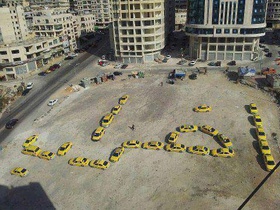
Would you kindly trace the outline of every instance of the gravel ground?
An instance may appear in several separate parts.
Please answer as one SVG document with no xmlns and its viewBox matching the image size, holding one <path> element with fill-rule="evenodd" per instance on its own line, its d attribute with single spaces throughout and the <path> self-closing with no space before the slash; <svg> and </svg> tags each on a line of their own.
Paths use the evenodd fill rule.
<svg viewBox="0 0 280 210">
<path fill-rule="evenodd" d="M 14 130 L 6 141 L 0 156 L 2 163 L 0 179 L 1 188 L 0 209 L 53 209 L 205 209 L 237 209 L 267 174 L 259 154 L 252 117 L 248 112 L 248 104 L 255 102 L 259 109 L 273 154 L 276 162 L 280 160 L 278 143 L 271 137 L 271 133 L 279 131 L 279 118 L 277 106 L 270 102 L 270 97 L 258 90 L 229 82 L 222 73 L 215 71 L 200 76 L 194 81 L 188 79 L 176 81 L 175 85 L 165 84 L 165 74 L 149 74 L 143 79 L 129 79 L 124 75 L 112 81 L 73 93 L 65 93 L 64 88 L 55 93 L 53 98 L 59 97 L 60 101 L 52 110 L 44 104 Z M 232 140 L 236 154 L 235 158 L 214 158 L 210 156 L 201 156 L 184 153 L 172 153 L 139 149 L 126 149 L 119 162 L 111 163 L 111 167 L 104 171 L 88 167 L 86 168 L 72 167 L 66 163 L 72 157 L 82 156 L 92 159 L 108 159 L 112 150 L 126 140 L 136 139 L 142 142 L 151 141 L 165 141 L 168 134 L 182 124 L 210 125 L 227 135 Z M 247 205 L 245 209 L 280 209 L 280 186 L 278 169 Z M 71 141 L 75 144 L 66 156 L 47 161 L 20 154 L 21 146 L 24 139 L 35 133 L 39 134 L 37 145 L 43 149 L 55 152 L 62 143 Z M 130 97 L 107 131 L 100 142 L 91 142 L 90 136 L 103 116 L 111 110 L 118 102 L 118 98 L 127 93 Z M 212 149 L 221 147 L 212 137 L 199 132 L 180 135 L 178 142 L 188 146 L 204 145 Z M 26 167 L 31 173 L 25 178 L 10 176 L 8 171 L 17 166 Z M 211 105 L 214 111 L 207 113 L 194 113 L 191 108 L 205 103 Z M 27 197 L 26 192 L 33 192 L 35 182 L 39 187 L 35 190 L 42 191 Z M 129 128 L 132 124 L 136 125 L 134 132 Z M 25 187 L 27 191 L 19 191 Z M 163 80 L 164 86 L 159 85 Z M 37 194 L 42 195 L 35 199 Z"/>
</svg>

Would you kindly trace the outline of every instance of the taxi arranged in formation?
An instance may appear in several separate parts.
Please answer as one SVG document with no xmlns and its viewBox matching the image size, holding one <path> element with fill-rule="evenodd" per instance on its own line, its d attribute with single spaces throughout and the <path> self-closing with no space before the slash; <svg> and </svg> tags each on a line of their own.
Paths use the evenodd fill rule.
<svg viewBox="0 0 280 210">
<path fill-rule="evenodd" d="M 187 152 L 194 154 L 201 155 L 209 155 L 210 151 L 210 149 L 204 146 L 196 145 L 198 146 L 192 146 L 187 148 Z"/>
<path fill-rule="evenodd" d="M 127 101 L 129 97 L 128 95 L 126 95 L 122 96 L 119 100 L 119 104 L 122 105 L 126 104 Z"/>
<path fill-rule="evenodd" d="M 114 115 L 112 113 L 108 113 L 110 114 L 105 115 L 102 120 L 101 125 L 101 126 L 105 128 L 109 127 L 109 126 L 112 122 L 114 118 Z"/>
<path fill-rule="evenodd" d="M 168 143 L 175 143 L 177 140 L 179 136 L 179 132 L 173 131 L 175 132 L 171 132 L 168 139 Z"/>
<path fill-rule="evenodd" d="M 27 176 L 29 172 L 27 169 L 21 167 L 17 167 L 13 169 L 10 171 L 11 176 L 12 175 L 16 175 L 22 177 Z"/>
<path fill-rule="evenodd" d="M 181 153 L 186 150 L 186 146 L 183 144 L 175 144 L 171 143 L 173 144 L 168 144 L 165 146 L 165 150 L 169 152 L 179 152 Z"/>
<path fill-rule="evenodd" d="M 219 131 L 210 126 L 206 125 L 204 125 L 200 127 L 200 130 L 203 132 L 212 136 L 215 136 L 219 134 Z"/>
<path fill-rule="evenodd" d="M 49 160 L 53 159 L 55 156 L 56 155 L 52 152 L 49 151 L 45 151 L 41 153 L 37 156 L 42 159 Z"/>
<path fill-rule="evenodd" d="M 29 146 L 25 148 L 21 151 L 22 153 L 22 154 L 34 156 L 38 156 L 42 151 L 39 147 L 32 145 Z"/>
<path fill-rule="evenodd" d="M 263 155 L 264 162 L 266 167 L 267 171 L 271 171 L 276 165 L 276 164 L 272 155 L 270 154 L 266 155 Z"/>
<path fill-rule="evenodd" d="M 250 109 L 250 113 L 254 115 L 254 114 L 258 114 L 258 110 L 256 104 L 254 103 L 250 103 L 249 107 Z"/>
<path fill-rule="evenodd" d="M 79 166 L 83 167 L 88 166 L 88 165 L 90 161 L 89 159 L 81 157 L 75 157 L 77 158 L 73 158 L 68 161 L 68 165 L 69 164 L 73 166 Z"/>
<path fill-rule="evenodd" d="M 260 115 L 254 115 L 253 117 L 255 126 L 258 127 L 262 127 L 263 126 L 262 121 Z"/>
<path fill-rule="evenodd" d="M 263 155 L 271 154 L 271 151 L 267 141 L 261 140 L 262 141 L 257 141 L 259 142 L 259 146 L 260 150 Z"/>
<path fill-rule="evenodd" d="M 198 130 L 198 126 L 194 125 L 182 125 L 183 126 L 180 126 L 179 130 L 181 130 L 179 131 L 183 133 L 188 132 L 196 132 Z"/>
<path fill-rule="evenodd" d="M 234 153 L 235 154 L 233 149 L 227 148 L 221 148 L 217 149 L 214 149 L 210 151 L 210 154 L 214 157 L 224 157 L 229 158 L 234 157 Z"/>
<path fill-rule="evenodd" d="M 266 135 L 263 128 L 256 128 L 256 131 L 257 137 L 259 141 L 264 140 L 266 141 L 267 140 Z"/>
<path fill-rule="evenodd" d="M 164 146 L 165 145 L 161 142 L 153 141 L 149 142 L 146 142 L 142 144 L 142 148 L 145 149 L 159 150 L 163 148 Z"/>
<path fill-rule="evenodd" d="M 197 107 L 194 108 L 193 111 L 198 112 L 208 112 L 212 110 L 213 109 L 209 106 L 204 104 L 202 105 L 201 105 Z"/>
<path fill-rule="evenodd" d="M 142 144 L 140 141 L 136 140 L 131 140 L 129 141 L 123 142 L 122 145 L 123 147 L 128 148 L 137 148 L 141 147 L 141 143 Z"/>
<path fill-rule="evenodd" d="M 117 115 L 121 110 L 122 109 L 121 105 L 118 105 L 113 107 L 111 112 L 113 115 Z"/>
<path fill-rule="evenodd" d="M 223 134 L 218 134 L 218 138 L 224 147 L 231 148 L 232 148 L 232 143 L 229 139 L 228 137 Z"/>
<path fill-rule="evenodd" d="M 73 144 L 72 142 L 67 142 L 63 144 L 59 147 L 59 148 L 57 152 L 58 157 L 59 156 L 63 156 L 72 148 Z"/>
<path fill-rule="evenodd" d="M 94 141 L 98 141 L 102 138 L 105 133 L 105 129 L 103 127 L 99 126 L 94 132 L 92 135 L 92 138 L 90 138 Z"/>
<path fill-rule="evenodd" d="M 124 147 L 119 147 L 115 148 L 111 155 L 109 160 L 112 162 L 116 162 L 119 161 L 120 158 L 124 152 Z"/>
<path fill-rule="evenodd" d="M 92 167 L 100 169 L 104 169 L 103 170 L 108 168 L 110 166 L 110 162 L 103 160 L 97 159 L 99 160 L 94 160 L 90 161 L 89 166 Z"/>
<path fill-rule="evenodd" d="M 28 138 L 26 140 L 23 144 L 22 146 L 25 148 L 31 145 L 37 141 L 38 137 L 38 135 L 33 135 Z"/>
</svg>

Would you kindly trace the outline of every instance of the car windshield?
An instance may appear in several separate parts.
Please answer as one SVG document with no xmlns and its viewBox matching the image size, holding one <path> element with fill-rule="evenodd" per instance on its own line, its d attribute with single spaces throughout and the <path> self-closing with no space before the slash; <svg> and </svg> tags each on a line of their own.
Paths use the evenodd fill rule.
<svg viewBox="0 0 280 210">
<path fill-rule="evenodd" d="M 110 120 L 105 119 L 104 118 L 104 122 L 106 123 Z"/>
<path fill-rule="evenodd" d="M 65 147 L 61 147 L 60 150 L 63 151 L 67 148 Z"/>
<path fill-rule="evenodd" d="M 265 136 L 265 133 L 263 132 L 259 132 L 259 135 L 264 136 Z"/>
<path fill-rule="evenodd" d="M 28 143 L 32 141 L 30 140 L 26 140 L 27 141 L 24 143 Z"/>
<path fill-rule="evenodd" d="M 211 128 L 210 131 L 213 132 L 216 130 L 213 128 Z"/>
<path fill-rule="evenodd" d="M 275 162 L 273 161 L 268 161 L 268 163 L 267 161 L 268 165 L 275 165 Z"/>
<path fill-rule="evenodd" d="M 256 110 L 258 108 L 256 107 L 251 107 L 251 109 Z"/>
<path fill-rule="evenodd" d="M 194 145 L 193 150 L 197 150 L 198 149 L 196 145 L 195 147 Z"/>
<path fill-rule="evenodd" d="M 223 139 L 223 142 L 227 143 L 231 141 L 230 140 L 226 138 L 227 139 Z"/>
<path fill-rule="evenodd" d="M 263 146 L 262 149 L 267 150 L 271 149 L 268 147 L 270 146 Z"/>
<path fill-rule="evenodd" d="M 106 166 L 108 163 L 107 161 L 106 161 L 102 164 Z"/>
<path fill-rule="evenodd" d="M 262 119 L 258 118 L 257 117 L 256 122 L 261 122 L 261 120 Z"/>
<path fill-rule="evenodd" d="M 85 158 L 84 157 L 82 161 L 85 162 L 88 160 Z"/>
<path fill-rule="evenodd" d="M 23 168 L 21 172 L 24 173 L 26 171 L 25 167 L 24 170 Z"/>
<path fill-rule="evenodd" d="M 119 153 L 114 153 L 113 156 L 117 157 L 118 155 L 119 157 Z"/>
</svg>

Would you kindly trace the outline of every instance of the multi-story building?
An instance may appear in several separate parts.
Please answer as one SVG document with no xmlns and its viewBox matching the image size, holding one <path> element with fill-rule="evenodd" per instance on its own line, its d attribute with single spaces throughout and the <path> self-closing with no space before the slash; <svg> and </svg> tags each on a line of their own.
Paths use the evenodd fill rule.
<svg viewBox="0 0 280 210">
<path fill-rule="evenodd" d="M 112 18 L 110 12 L 110 0 L 93 0 L 96 2 L 93 4 L 94 10 L 95 11 L 93 11 L 96 17 L 96 29 L 104 29 L 108 28 L 109 24 L 112 22 Z"/>
<path fill-rule="evenodd" d="M 152 61 L 159 56 L 161 51 L 165 45 L 165 38 L 171 31 L 165 31 L 174 27 L 168 25 L 169 22 L 165 22 L 165 20 L 169 20 L 172 15 L 165 17 L 165 1 L 163 0 L 130 1 L 111 0 L 111 5 L 113 22 L 110 27 L 110 37 L 111 45 L 114 50 L 116 59 L 125 63 L 142 63 Z M 174 20 L 170 22 L 174 24 Z"/>
<path fill-rule="evenodd" d="M 175 0 L 175 29 L 178 30 L 184 29 L 185 23 L 186 25 L 187 9 L 187 0 Z"/>
<path fill-rule="evenodd" d="M 280 29 L 280 0 L 268 0 L 267 17 L 267 27 L 275 29 Z"/>
<path fill-rule="evenodd" d="M 45 10 L 39 10 L 33 17 L 33 29 L 37 37 L 58 37 L 63 38 L 64 42 L 63 40 L 64 52 L 66 53 L 77 48 L 77 43 L 76 41 L 78 37 L 77 20 L 76 16 L 74 16 L 70 13 L 69 12 L 68 14 L 66 10 L 58 9 L 49 9 Z"/>
<path fill-rule="evenodd" d="M 74 2 L 70 0 L 29 0 L 30 6 L 34 11 L 34 9 L 51 8 L 56 8 L 60 7 L 61 8 L 68 9 L 70 4 L 70 2 Z"/>
<path fill-rule="evenodd" d="M 188 0 L 188 4 L 187 23 L 185 32 L 190 37 L 189 44 L 189 52 L 191 57 L 206 60 L 248 60 L 252 59 L 258 55 L 259 41 L 260 37 L 265 35 L 266 19 L 266 12 L 267 0 L 194 0 Z"/>
</svg>

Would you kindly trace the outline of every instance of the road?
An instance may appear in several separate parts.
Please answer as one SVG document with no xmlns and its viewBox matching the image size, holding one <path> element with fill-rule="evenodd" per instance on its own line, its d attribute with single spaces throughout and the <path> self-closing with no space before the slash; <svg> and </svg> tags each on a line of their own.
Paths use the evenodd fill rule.
<svg viewBox="0 0 280 210">
<path fill-rule="evenodd" d="M 5 125 L 9 120 L 14 118 L 19 119 L 19 123 L 31 113 L 42 103 L 50 97 L 53 93 L 64 85 L 69 81 L 74 78 L 77 74 L 85 69 L 85 67 L 92 63 L 94 61 L 100 59 L 96 55 L 100 54 L 100 51 L 104 51 L 108 45 L 108 41 L 104 39 L 99 43 L 98 49 L 90 49 L 89 51 L 82 54 L 72 60 L 68 61 L 63 61 L 63 64 L 61 68 L 50 74 L 43 77 L 39 78 L 39 83 L 34 85 L 33 89 L 25 97 L 21 97 L 17 99 L 16 103 L 12 103 L 9 113 L 3 113 L 3 114 L 0 120 L 0 143 L 4 141 L 5 139 L 13 129 L 5 129 Z"/>
</svg>

